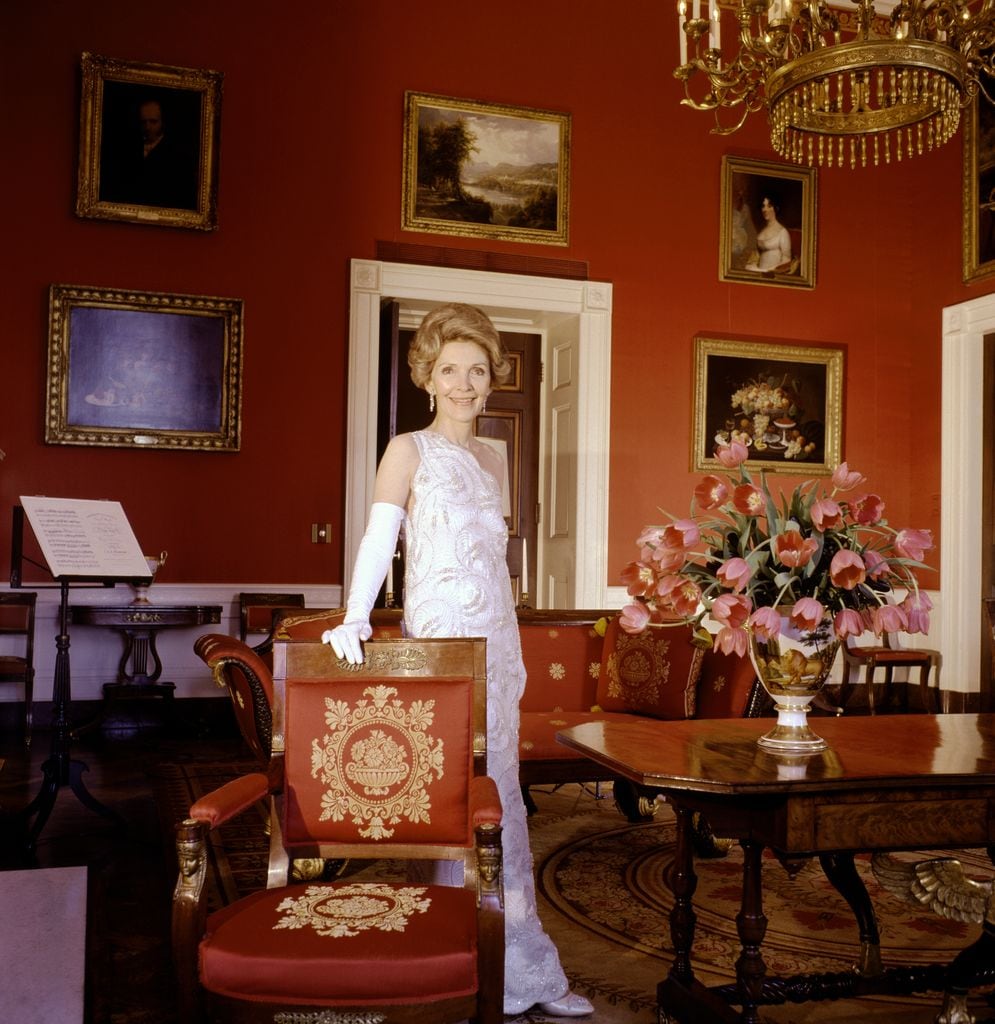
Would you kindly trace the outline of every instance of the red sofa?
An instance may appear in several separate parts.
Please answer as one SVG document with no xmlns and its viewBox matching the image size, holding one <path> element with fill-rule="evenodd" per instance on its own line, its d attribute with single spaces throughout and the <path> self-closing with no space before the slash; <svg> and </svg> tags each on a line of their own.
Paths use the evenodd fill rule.
<svg viewBox="0 0 995 1024">
<path fill-rule="evenodd" d="M 618 628 L 617 613 L 609 610 L 519 610 L 519 624 L 528 682 L 521 702 L 520 775 L 524 791 L 533 785 L 618 779 L 607 770 L 556 741 L 557 731 L 586 722 L 644 715 L 660 719 L 740 717 L 758 713 L 761 693 L 755 685 L 756 678 L 750 661 L 706 650 L 692 640 L 692 629 L 684 624 L 649 630 L 633 637 Z M 640 817 L 632 787 L 616 785 L 616 799 L 629 817 Z"/>
</svg>

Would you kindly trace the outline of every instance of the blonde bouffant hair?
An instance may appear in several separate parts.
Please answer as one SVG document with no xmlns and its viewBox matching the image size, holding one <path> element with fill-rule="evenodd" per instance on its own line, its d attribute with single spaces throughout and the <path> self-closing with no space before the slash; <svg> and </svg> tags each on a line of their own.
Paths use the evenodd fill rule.
<svg viewBox="0 0 995 1024">
<path fill-rule="evenodd" d="M 412 380 L 418 388 L 426 389 L 443 345 L 449 342 L 461 341 L 477 343 L 487 353 L 493 384 L 503 384 L 510 376 L 511 366 L 499 334 L 490 319 L 480 309 L 467 304 L 453 303 L 439 307 L 425 317 L 410 344 L 407 358 Z"/>
</svg>

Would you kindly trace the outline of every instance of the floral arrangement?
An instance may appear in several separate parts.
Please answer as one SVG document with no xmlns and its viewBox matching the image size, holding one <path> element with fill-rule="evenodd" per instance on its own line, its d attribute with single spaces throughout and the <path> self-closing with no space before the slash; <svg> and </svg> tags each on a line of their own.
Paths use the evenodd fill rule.
<svg viewBox="0 0 995 1024">
<path fill-rule="evenodd" d="M 782 610 L 790 618 L 790 626 L 805 633 L 820 629 L 829 616 L 838 639 L 866 632 L 928 632 L 931 601 L 919 588 L 914 569 L 927 569 L 923 554 L 934 546 L 930 530 L 892 528 L 884 517 L 884 501 L 874 493 L 854 493 L 866 480 L 844 462 L 832 473 L 830 490 L 809 479 L 775 501 L 762 472 L 756 482 L 747 469 L 748 447 L 735 442 L 717 448 L 716 457 L 729 473 L 705 476 L 695 488 L 690 518 L 671 518 L 668 525 L 646 527 L 637 540 L 641 557 L 627 566 L 621 576 L 634 600 L 621 611 L 620 627 L 634 634 L 653 624 L 700 623 L 709 614 L 719 628 L 712 641 L 715 650 L 746 655 L 751 634 L 762 643 L 780 635 Z M 899 604 L 889 599 L 896 587 L 908 591 Z"/>
</svg>

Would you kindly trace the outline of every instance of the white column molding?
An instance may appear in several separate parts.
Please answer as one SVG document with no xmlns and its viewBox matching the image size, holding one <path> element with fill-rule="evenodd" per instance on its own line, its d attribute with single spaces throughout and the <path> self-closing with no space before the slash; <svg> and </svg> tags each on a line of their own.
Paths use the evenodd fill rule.
<svg viewBox="0 0 995 1024">
<path fill-rule="evenodd" d="M 942 347 L 941 527 L 940 618 L 939 639 L 943 656 L 943 688 L 966 693 L 979 693 L 981 676 L 982 580 L 981 576 L 983 448 L 981 430 L 984 381 L 984 336 L 995 331 L 995 295 L 988 295 L 944 309 Z"/>
</svg>

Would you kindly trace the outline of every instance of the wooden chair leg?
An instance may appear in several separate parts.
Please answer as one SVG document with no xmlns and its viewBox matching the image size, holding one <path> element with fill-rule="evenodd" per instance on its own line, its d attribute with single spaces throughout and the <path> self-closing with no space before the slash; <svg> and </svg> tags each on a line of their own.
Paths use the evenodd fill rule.
<svg viewBox="0 0 995 1024">
<path fill-rule="evenodd" d="M 28 673 L 27 677 L 24 684 L 25 708 L 24 725 L 24 739 L 25 747 L 30 747 L 32 737 L 33 715 L 33 671 Z"/>
<path fill-rule="evenodd" d="M 869 661 L 866 665 L 865 672 L 865 685 L 867 701 L 870 715 L 876 714 L 876 707 L 874 685 L 874 665 L 873 661 Z"/>
<path fill-rule="evenodd" d="M 929 684 L 929 680 L 931 668 L 931 661 L 926 661 L 920 667 L 920 697 L 924 711 L 929 714 L 936 714 L 937 708 Z"/>
<path fill-rule="evenodd" d="M 893 696 L 893 667 L 888 664 L 885 668 L 884 687 L 882 697 L 880 704 L 882 710 L 887 711 L 890 709 Z"/>
</svg>

